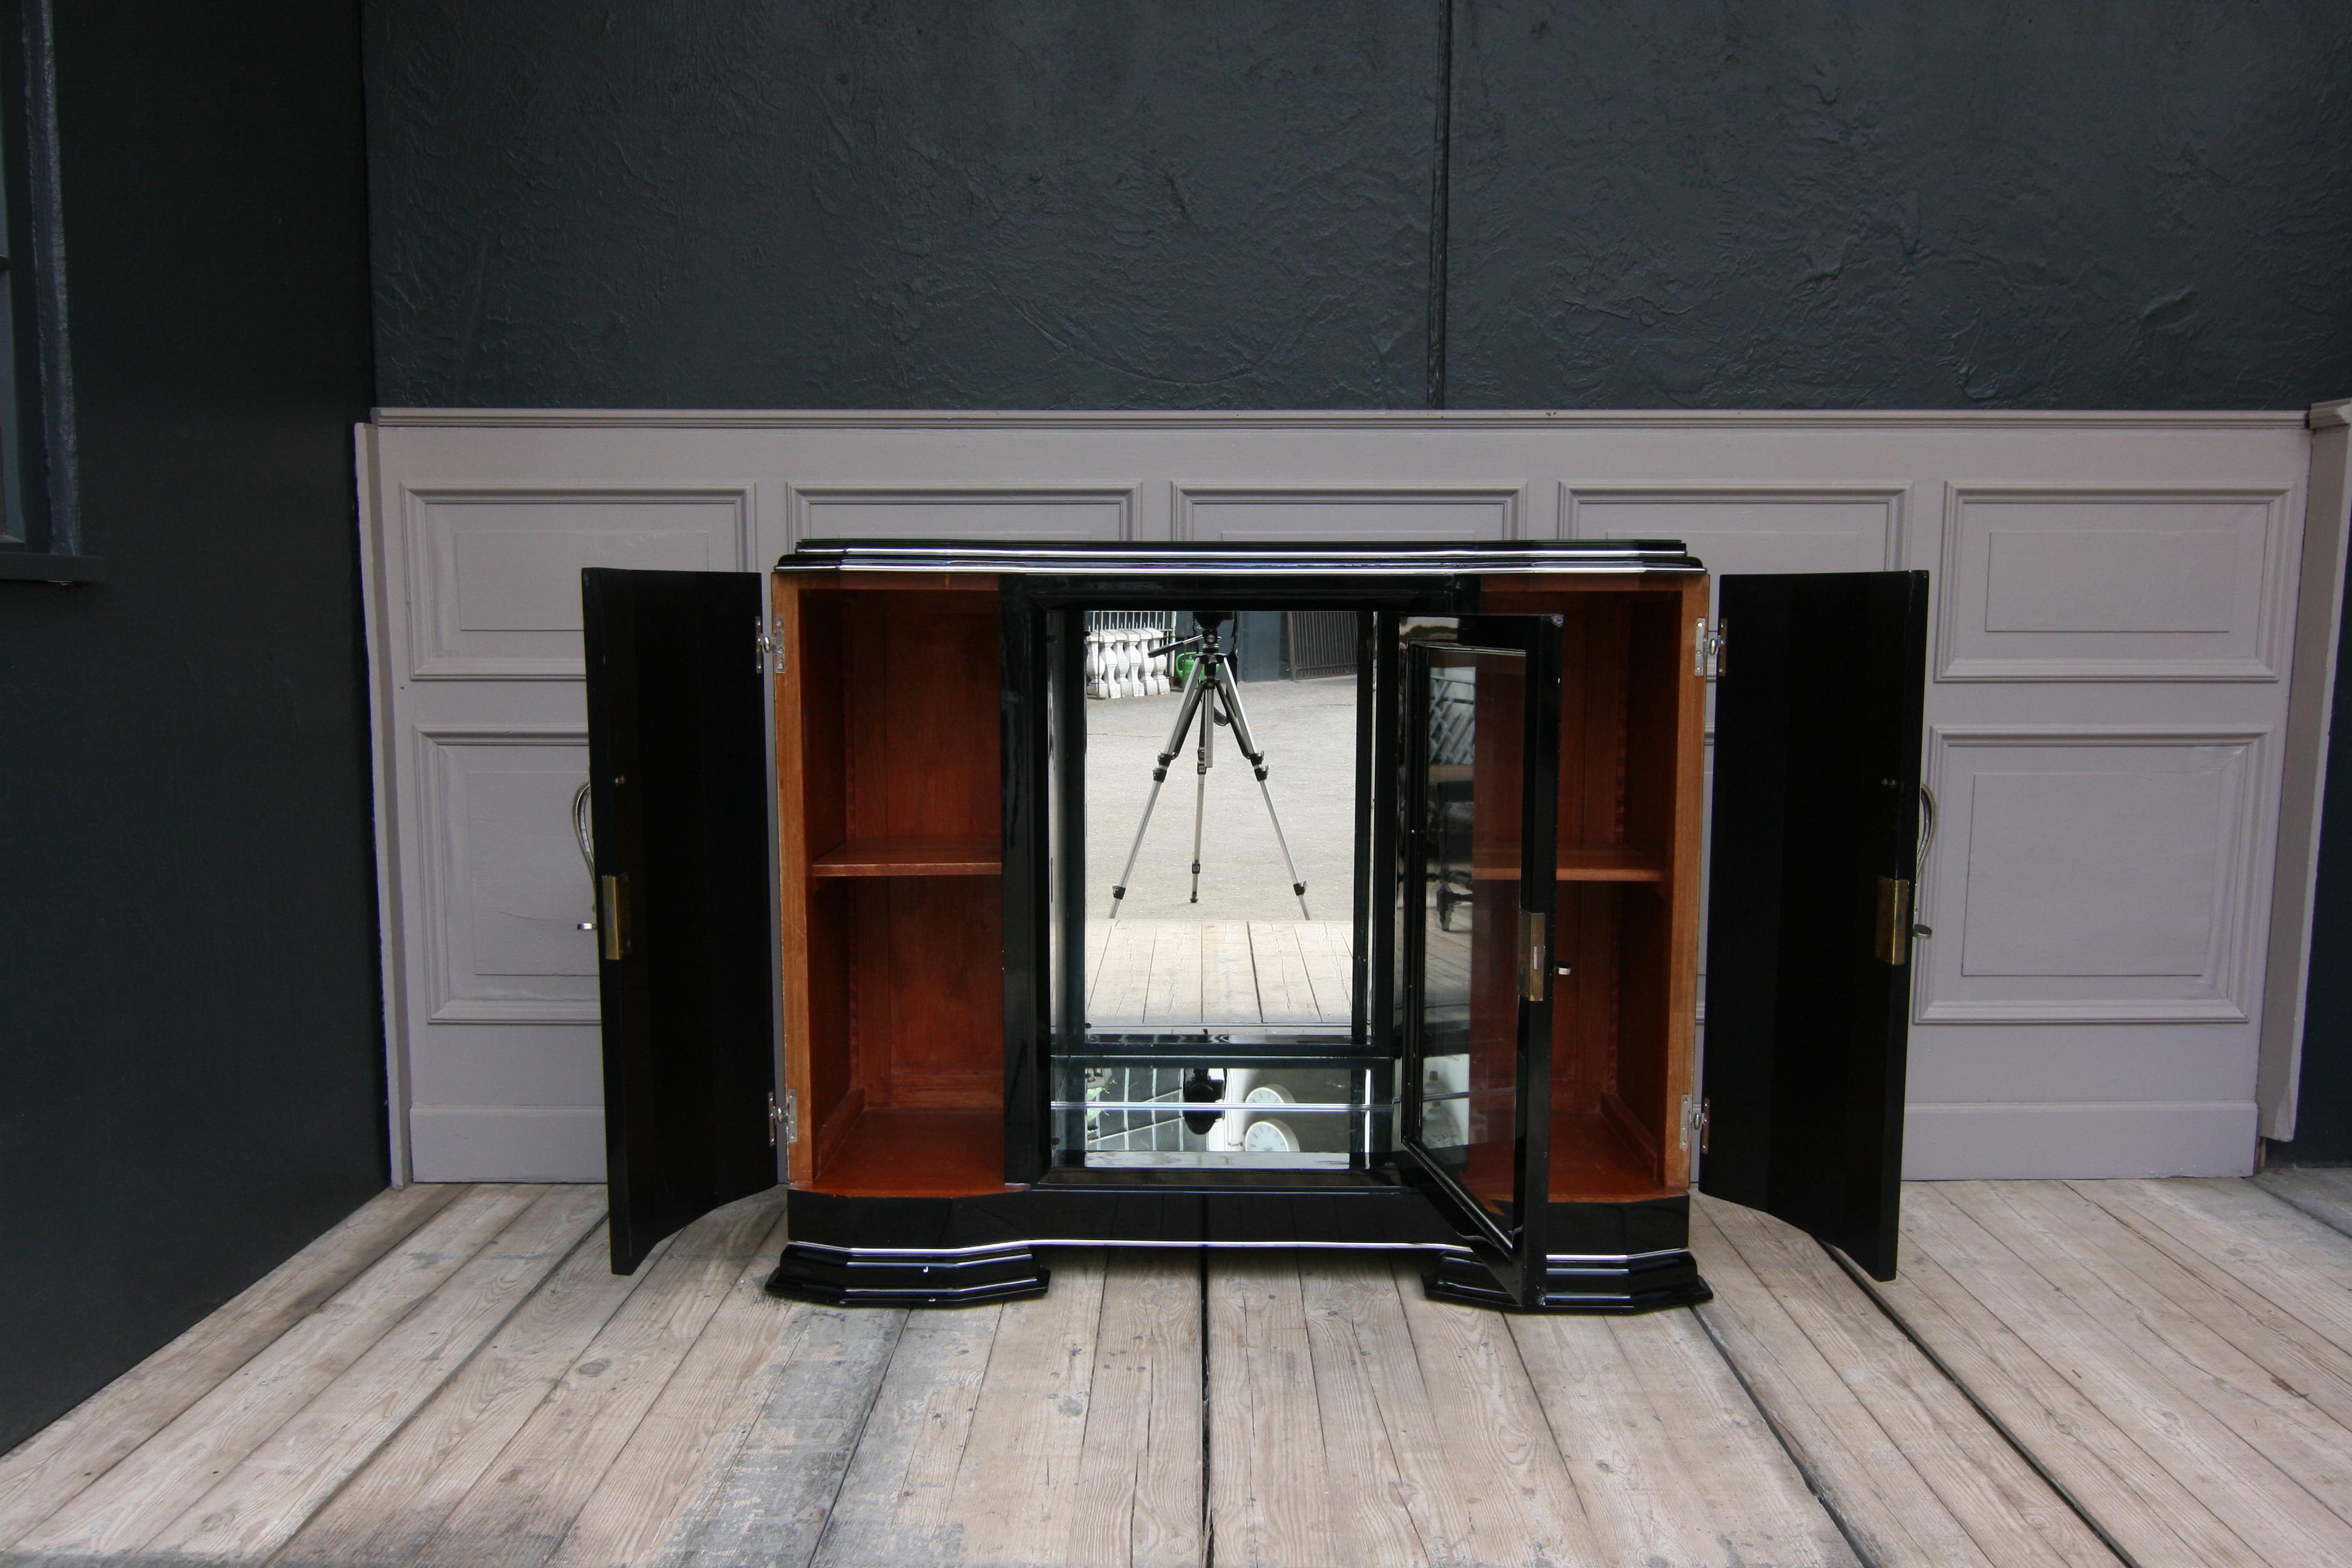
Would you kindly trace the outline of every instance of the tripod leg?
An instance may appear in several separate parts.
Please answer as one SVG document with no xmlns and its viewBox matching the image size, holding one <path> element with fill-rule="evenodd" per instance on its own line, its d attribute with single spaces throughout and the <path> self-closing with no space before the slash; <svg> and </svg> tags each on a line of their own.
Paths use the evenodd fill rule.
<svg viewBox="0 0 2352 1568">
<path fill-rule="evenodd" d="M 1116 921 L 1152 813 L 1171 763 L 1180 753 L 1185 733 L 1200 708 L 1206 689 L 1201 662 L 1196 662 L 1167 742 L 1155 763 L 1152 784 L 1133 837 L 1126 862 L 1112 892 L 1111 920 Z"/>
<path fill-rule="evenodd" d="M 1200 738 L 1197 748 L 1195 826 L 1191 868 L 1191 903 L 1197 904 L 1205 801 L 1205 783 L 1214 757 L 1213 753 L 1214 725 L 1212 717 L 1202 721 Z"/>
<path fill-rule="evenodd" d="M 1267 784 L 1267 768 L 1263 752 L 1257 749 L 1240 701 L 1237 686 L 1228 660 L 1219 662 L 1214 676 L 1218 698 L 1235 733 L 1236 742 L 1249 763 L 1261 790 L 1292 885 L 1294 894 L 1299 900 L 1303 918 L 1312 920 L 1305 896 L 1306 892 Z"/>
</svg>

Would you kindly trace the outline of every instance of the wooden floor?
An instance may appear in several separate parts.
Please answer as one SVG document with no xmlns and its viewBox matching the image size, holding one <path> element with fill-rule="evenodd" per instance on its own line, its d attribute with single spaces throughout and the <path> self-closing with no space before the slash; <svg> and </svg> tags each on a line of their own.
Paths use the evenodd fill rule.
<svg viewBox="0 0 2352 1568">
<path fill-rule="evenodd" d="M 1170 920 L 1133 919 L 1087 921 L 1088 1022 L 1097 1027 L 1147 1025 L 1252 1024 L 1349 1024 L 1350 1020 L 1352 926 L 1349 921 L 1272 920 L 1201 922 Z"/>
<path fill-rule="evenodd" d="M 2252 1181 L 1949 1184 L 1906 1188 L 1902 1279 L 1867 1290 L 1811 1241 L 1750 1212 L 1703 1200 L 1695 1241 L 1717 1299 L 1706 1308 L 1622 1319 L 1511 1317 L 1426 1301 L 1411 1264 L 1354 1254 L 1063 1254 L 1045 1299 L 950 1311 L 838 1310 L 772 1301 L 758 1289 L 782 1233 L 779 1194 L 746 1200 L 689 1228 L 628 1279 L 607 1274 L 599 1189 L 427 1186 L 388 1194 L 0 1462 L 0 1561 L 12 1563 L 542 1564 L 2326 1564 L 2352 1561 L 2352 1173 L 2284 1173 Z"/>
</svg>

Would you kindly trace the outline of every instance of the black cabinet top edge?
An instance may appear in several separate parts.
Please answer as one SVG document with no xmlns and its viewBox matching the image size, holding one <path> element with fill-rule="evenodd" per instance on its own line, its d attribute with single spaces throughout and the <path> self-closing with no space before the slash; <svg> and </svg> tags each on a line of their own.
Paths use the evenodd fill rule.
<svg viewBox="0 0 2352 1568">
<path fill-rule="evenodd" d="M 1172 542 L 1081 541 L 1031 542 L 893 539 L 811 539 L 780 559 L 776 569 L 1042 574 L 1338 574 L 1350 576 L 1490 573 L 1701 573 L 1704 569 L 1680 541 L 1465 541 L 1432 543 L 1385 542 Z"/>
</svg>

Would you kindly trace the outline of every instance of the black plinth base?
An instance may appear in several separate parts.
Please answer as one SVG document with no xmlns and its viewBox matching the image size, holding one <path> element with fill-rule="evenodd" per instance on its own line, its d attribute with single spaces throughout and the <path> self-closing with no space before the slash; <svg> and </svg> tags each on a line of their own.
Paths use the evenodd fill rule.
<svg viewBox="0 0 2352 1568">
<path fill-rule="evenodd" d="M 1621 1259 L 1553 1258 L 1548 1269 L 1540 1306 L 1527 1310 L 1501 1289 L 1492 1273 L 1474 1256 L 1465 1252 L 1441 1253 L 1424 1272 L 1424 1287 L 1429 1297 L 1508 1310 L 1529 1310 L 1559 1313 L 1629 1314 L 1672 1307 L 1693 1306 L 1712 1300 L 1712 1291 L 1699 1276 L 1694 1258 L 1686 1251 L 1678 1250 Z"/>
<path fill-rule="evenodd" d="M 789 1242 L 764 1289 L 772 1295 L 837 1306 L 950 1307 L 1037 1295 L 1046 1291 L 1050 1272 L 1024 1245 L 956 1253 L 895 1252 L 883 1254 Z"/>
</svg>

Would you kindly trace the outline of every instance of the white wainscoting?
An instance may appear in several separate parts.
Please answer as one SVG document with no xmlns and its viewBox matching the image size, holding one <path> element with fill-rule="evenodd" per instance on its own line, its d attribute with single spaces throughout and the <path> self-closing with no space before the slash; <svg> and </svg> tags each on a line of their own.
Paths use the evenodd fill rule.
<svg viewBox="0 0 2352 1568">
<path fill-rule="evenodd" d="M 1682 538 L 1718 573 L 1930 569 L 1937 584 L 1925 762 L 1945 819 L 1923 877 L 1912 1049 L 1906 1169 L 1922 1177 L 2242 1173 L 2254 1155 L 2259 1058 L 2267 1131 L 2294 1081 L 2262 1047 L 2270 925 L 2310 879 L 2304 859 L 2276 879 L 2279 804 L 2290 753 L 2304 811 L 2326 748 L 2289 724 L 2300 562 L 2340 556 L 2305 546 L 2312 437 L 2297 415 L 2171 414 L 1013 415 L 394 410 L 360 429 L 396 1178 L 595 1180 L 603 1167 L 589 890 L 565 810 L 584 769 L 577 573 L 584 565 L 759 570 L 806 536 L 1122 539 Z M 2341 531 L 2338 480 L 2321 526 Z"/>
</svg>

